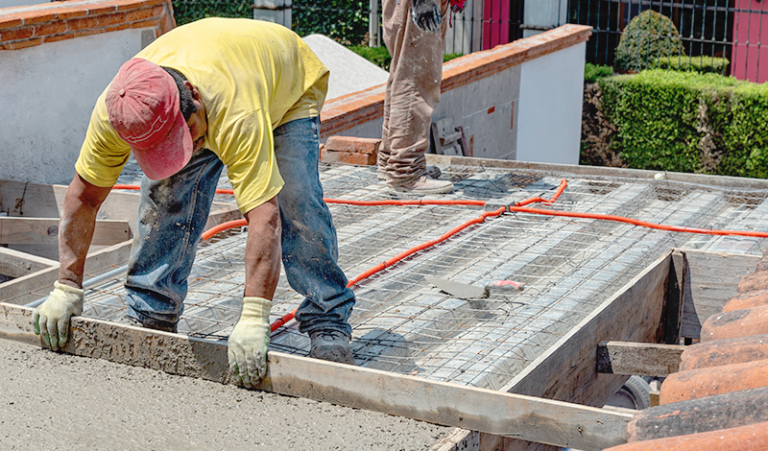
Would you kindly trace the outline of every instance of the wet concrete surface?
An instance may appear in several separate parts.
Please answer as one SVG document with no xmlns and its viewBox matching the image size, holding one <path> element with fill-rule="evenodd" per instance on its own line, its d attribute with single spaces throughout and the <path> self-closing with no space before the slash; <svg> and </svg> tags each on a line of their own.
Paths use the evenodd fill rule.
<svg viewBox="0 0 768 451">
<path fill-rule="evenodd" d="M 331 404 L 261 392 L 104 361 L 56 353 L 28 345 L 0 339 L 0 450 L 223 450 L 227 449 L 311 451 L 336 450 L 426 450 L 451 429 L 409 419 L 336 406 Z"/>
</svg>

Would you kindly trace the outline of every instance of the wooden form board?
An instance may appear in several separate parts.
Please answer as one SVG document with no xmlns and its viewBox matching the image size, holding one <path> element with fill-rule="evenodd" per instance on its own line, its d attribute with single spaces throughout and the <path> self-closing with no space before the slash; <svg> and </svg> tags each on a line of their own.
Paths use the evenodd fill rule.
<svg viewBox="0 0 768 451">
<path fill-rule="evenodd" d="M 539 357 L 501 390 L 509 392 L 595 406 L 603 406 L 629 377 L 625 375 L 603 374 L 597 372 L 596 351 L 600 342 L 613 340 L 620 341 L 654 343 L 663 337 L 661 333 L 672 255 L 671 249 L 633 279 Z M 438 442 L 431 450 L 443 449 L 447 451 L 470 450 L 520 450 L 557 449 L 529 441 L 513 440 L 475 431 L 460 431 L 452 436 L 456 446 Z M 479 443 L 477 448 L 461 448 L 461 443 Z"/>
<path fill-rule="evenodd" d="M 57 261 L 44 258 L 0 246 L 0 274 L 15 278 L 24 276 L 28 274 L 51 268 L 60 264 Z"/>
<path fill-rule="evenodd" d="M 515 437 L 585 450 L 599 450 L 626 442 L 626 427 L 632 415 L 568 403 L 453 384 L 274 352 L 270 352 L 268 373 L 258 389 L 285 395 L 303 397 L 350 407 L 372 410 L 448 426 L 457 426 L 486 432 L 490 434 Z M 71 339 L 63 351 L 72 354 L 161 370 L 169 373 L 201 378 L 222 383 L 230 383 L 230 378 L 226 343 L 114 324 L 76 316 L 72 321 Z M 31 330 L 31 308 L 0 303 L 0 337 L 39 345 L 39 339 Z"/>
<path fill-rule="evenodd" d="M 55 266 L 14 279 L 0 285 L 0 301 L 20 305 L 24 305 L 39 299 L 48 293 L 59 276 L 59 265 L 57 261 Z M 85 264 L 85 274 L 101 272 L 123 264 L 128 260 L 133 241 L 127 241 L 89 254 Z"/>
<path fill-rule="evenodd" d="M 678 371 L 681 361 L 681 355 L 686 346 L 678 345 L 608 341 L 599 344 L 597 350 L 597 371 L 601 373 L 612 374 L 663 377 Z"/>
<path fill-rule="evenodd" d="M 85 266 L 86 281 L 91 273 L 97 273 L 126 263 L 129 257 L 132 243 L 127 237 L 116 244 L 113 238 L 103 240 L 99 239 L 99 224 L 118 224 L 121 231 L 126 223 L 131 229 L 135 227 L 141 195 L 136 192 L 112 191 L 97 214 L 97 225 L 95 240 L 92 244 Z M 1 219 L 30 224 L 53 220 L 41 220 L 40 218 L 58 218 L 68 186 L 39 184 L 5 180 L 0 180 L 0 210 L 10 215 Z M 36 300 L 48 292 L 54 281 L 58 280 L 58 262 L 47 267 L 35 266 L 35 271 L 20 272 L 16 266 L 21 260 L 16 259 L 1 268 L 8 266 L 15 274 L 0 272 L 16 279 L 0 284 L 0 301 L 23 305 Z M 57 257 L 57 243 L 47 244 L 22 243 L 11 250 L 27 256 L 28 261 L 54 261 L 37 256 L 42 255 Z M 205 230 L 221 223 L 242 218 L 234 203 L 214 202 Z M 47 224 L 46 233 L 52 224 Z"/>
<path fill-rule="evenodd" d="M 702 325 L 710 316 L 721 313 L 725 303 L 737 294 L 737 285 L 744 276 L 754 271 L 756 265 L 762 257 L 756 256 L 687 250 L 680 250 L 685 253 L 687 261 L 687 272 L 685 280 L 685 293 L 681 328 L 680 333 L 681 337 L 699 339 Z"/>
<path fill-rule="evenodd" d="M 56 245 L 58 242 L 59 218 L 44 218 L 0 217 L 0 244 L 47 244 Z M 127 221 L 113 220 L 97 220 L 92 240 L 91 245 L 112 245 L 132 239 L 131 229 Z"/>
<path fill-rule="evenodd" d="M 45 218 L 55 218 L 60 216 L 67 188 L 65 185 L 48 185 L 5 180 L 0 180 L 0 211 L 7 212 L 10 217 Z M 140 194 L 136 192 L 112 191 L 102 205 L 97 216 L 97 220 L 110 220 L 127 221 L 134 232 L 140 200 Z M 229 212 L 229 217 L 237 218 L 238 213 L 234 203 L 220 202 L 214 202 L 211 209 L 217 216 L 222 216 Z"/>
</svg>

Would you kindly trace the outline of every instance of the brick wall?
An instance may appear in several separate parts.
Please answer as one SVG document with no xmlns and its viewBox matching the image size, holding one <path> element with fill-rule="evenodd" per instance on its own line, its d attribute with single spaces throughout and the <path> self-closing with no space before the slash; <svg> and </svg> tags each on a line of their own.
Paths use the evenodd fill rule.
<svg viewBox="0 0 768 451">
<path fill-rule="evenodd" d="M 156 38 L 175 27 L 171 2 L 167 0 L 110 0 L 101 2 L 71 1 L 59 2 L 29 7 L 17 7 L 0 9 L 0 50 L 16 50 L 79 37 L 131 29 L 154 29 Z"/>
</svg>

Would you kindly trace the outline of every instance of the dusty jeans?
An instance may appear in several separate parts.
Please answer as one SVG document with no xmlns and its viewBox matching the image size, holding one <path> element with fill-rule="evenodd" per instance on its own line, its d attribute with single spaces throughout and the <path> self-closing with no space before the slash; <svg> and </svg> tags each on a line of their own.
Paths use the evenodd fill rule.
<svg viewBox="0 0 768 451">
<path fill-rule="evenodd" d="M 384 42 L 392 56 L 390 71 L 385 94 L 382 142 L 378 154 L 378 167 L 386 172 L 389 185 L 406 184 L 426 174 L 425 154 L 428 150 L 432 113 L 439 104 L 445 34 L 448 20 L 449 0 L 439 0 L 443 19 L 440 32 L 433 34 L 421 31 L 412 20 L 412 0 L 383 0 L 383 13 Z"/>
<path fill-rule="evenodd" d="M 303 332 L 325 329 L 335 329 L 351 335 L 351 326 L 347 323 L 356 299 L 352 290 L 346 287 L 347 279 L 337 264 L 338 252 L 336 232 L 329 210 L 324 201 L 318 170 L 319 120 L 317 117 L 292 121 L 274 130 L 274 141 L 277 163 L 285 184 L 278 196 L 282 226 L 282 260 L 290 286 L 306 297 L 295 315 Z M 187 279 L 191 271 L 198 243 L 209 213 L 223 164 L 213 152 L 205 150 L 195 154 L 187 166 L 170 178 L 160 181 L 142 180 L 138 230 L 131 256 L 126 283 L 128 315 L 151 327 L 165 327 L 176 324 L 183 311 L 183 301 L 187 293 Z"/>
</svg>

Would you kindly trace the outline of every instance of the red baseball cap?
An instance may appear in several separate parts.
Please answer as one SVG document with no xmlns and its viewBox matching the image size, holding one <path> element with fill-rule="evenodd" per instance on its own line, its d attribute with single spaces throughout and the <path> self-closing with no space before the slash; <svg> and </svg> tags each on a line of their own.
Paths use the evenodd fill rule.
<svg viewBox="0 0 768 451">
<path fill-rule="evenodd" d="M 158 65 L 144 59 L 134 58 L 123 64 L 106 92 L 106 103 L 110 122 L 122 139 L 128 143 L 139 165 L 146 176 L 152 180 L 161 180 L 174 175 L 188 163 L 194 150 L 194 145 L 189 128 L 181 112 L 179 92 L 173 77 Z"/>
</svg>

